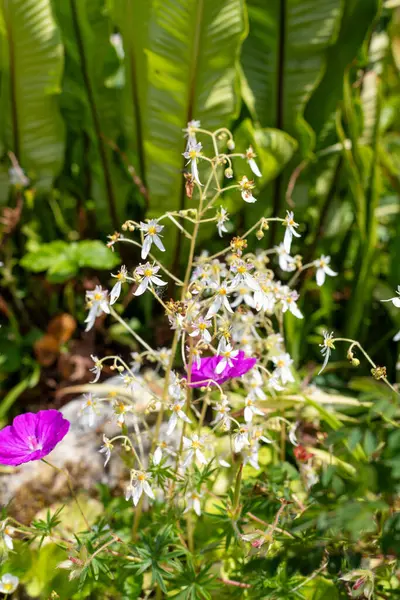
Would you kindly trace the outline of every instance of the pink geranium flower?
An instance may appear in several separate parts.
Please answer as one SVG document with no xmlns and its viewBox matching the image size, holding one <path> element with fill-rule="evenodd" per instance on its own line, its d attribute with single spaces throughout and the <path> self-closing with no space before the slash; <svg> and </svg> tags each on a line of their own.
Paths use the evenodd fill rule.
<svg viewBox="0 0 400 600">
<path fill-rule="evenodd" d="M 64 438 L 68 431 L 70 424 L 58 410 L 44 410 L 37 413 L 28 413 L 17 416 L 13 421 L 12 425 L 4 428 L 0 431 L 0 464 L 16 466 L 28 462 L 41 459 L 50 453 L 59 442 Z"/>
<path fill-rule="evenodd" d="M 243 351 L 239 351 L 236 357 L 231 358 L 231 367 L 228 363 L 221 373 L 216 373 L 216 368 L 221 361 L 224 360 L 223 356 L 213 356 L 200 359 L 200 364 L 196 363 L 192 366 L 190 387 L 199 387 L 209 385 L 221 384 L 230 379 L 240 377 L 253 368 L 257 361 L 257 358 L 247 358 Z"/>
</svg>

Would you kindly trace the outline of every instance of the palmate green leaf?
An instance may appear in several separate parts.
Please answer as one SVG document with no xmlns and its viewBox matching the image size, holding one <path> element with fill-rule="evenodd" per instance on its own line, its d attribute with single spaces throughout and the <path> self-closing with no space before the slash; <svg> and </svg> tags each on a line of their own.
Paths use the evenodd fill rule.
<svg viewBox="0 0 400 600">
<path fill-rule="evenodd" d="M 239 105 L 237 66 L 238 54 L 246 29 L 243 0 L 153 0 L 153 8 L 149 28 L 147 53 L 149 74 L 149 86 L 147 98 L 147 113 L 148 125 L 145 132 L 146 178 L 150 195 L 150 214 L 158 214 L 167 209 L 174 210 L 182 208 L 185 202 L 183 175 L 184 159 L 181 154 L 185 148 L 182 129 L 190 119 L 199 119 L 203 128 L 212 129 L 228 125 L 237 114 Z"/>
<path fill-rule="evenodd" d="M 64 150 L 64 125 L 59 111 L 58 100 L 63 64 L 63 58 L 60 34 L 52 13 L 50 0 L 0 0 L 0 65 L 1 77 L 0 100 L 0 147 L 3 153 L 12 151 L 22 167 L 33 180 L 38 190 L 45 190 L 50 188 L 53 181 L 61 169 Z M 1 201 L 7 200 L 7 190 L 1 185 Z M 4 172 L 0 182 L 6 183 Z"/>
<path fill-rule="evenodd" d="M 71 179 L 76 179 L 75 186 L 81 193 L 83 202 L 92 197 L 95 202 L 97 224 L 104 232 L 119 228 L 121 221 L 126 218 L 125 209 L 131 183 L 112 151 L 111 145 L 117 143 L 122 133 L 119 108 L 121 99 L 121 89 L 106 85 L 121 66 L 115 49 L 110 40 L 110 36 L 113 32 L 113 24 L 107 13 L 105 0 L 66 0 L 61 2 L 53 0 L 54 11 L 61 30 L 62 37 L 65 47 L 65 68 L 61 101 L 63 114 L 67 125 L 68 143 L 65 175 L 69 186 Z M 75 171 L 71 171 L 71 163 L 78 167 Z"/>
<path fill-rule="evenodd" d="M 279 0 L 248 0 L 250 32 L 243 46 L 242 63 L 248 86 L 247 91 L 251 90 L 253 107 L 255 111 L 254 118 L 258 120 L 262 127 L 275 127 L 284 130 L 300 140 L 304 152 L 308 151 L 313 141 L 313 132 L 303 118 L 304 108 L 312 93 L 323 75 L 327 50 L 334 41 L 338 31 L 343 7 L 343 0 L 288 0 L 284 3 Z"/>
</svg>

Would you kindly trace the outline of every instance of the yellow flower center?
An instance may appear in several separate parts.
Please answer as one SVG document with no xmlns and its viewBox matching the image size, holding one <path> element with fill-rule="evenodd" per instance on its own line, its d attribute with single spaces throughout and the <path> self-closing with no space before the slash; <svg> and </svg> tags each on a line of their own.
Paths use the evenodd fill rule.
<svg viewBox="0 0 400 600">
<path fill-rule="evenodd" d="M 101 293 L 96 293 L 94 296 L 94 300 L 97 301 L 103 300 L 102 299 L 103 297 Z"/>
<path fill-rule="evenodd" d="M 155 226 L 151 226 L 150 228 L 149 226 L 148 233 L 150 235 L 155 235 L 157 233 L 156 228 Z"/>
<path fill-rule="evenodd" d="M 144 276 L 147 277 L 151 277 L 153 273 L 153 270 L 149 268 L 148 268 L 144 270 Z"/>
</svg>

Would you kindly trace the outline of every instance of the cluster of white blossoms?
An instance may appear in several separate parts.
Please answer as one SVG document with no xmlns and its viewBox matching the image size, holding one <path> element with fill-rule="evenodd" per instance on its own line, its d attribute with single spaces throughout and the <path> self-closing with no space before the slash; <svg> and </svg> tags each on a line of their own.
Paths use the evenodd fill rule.
<svg viewBox="0 0 400 600">
<path fill-rule="evenodd" d="M 212 255 L 205 251 L 196 256 L 196 238 L 202 225 L 214 221 L 219 237 L 227 235 L 231 227 L 227 210 L 220 202 L 224 193 L 239 194 L 246 203 L 256 203 L 256 183 L 243 174 L 234 182 L 234 174 L 241 161 L 257 177 L 262 177 L 256 154 L 251 146 L 243 153 L 236 153 L 231 133 L 224 128 L 212 133 L 201 129 L 199 121 L 191 121 L 185 130 L 187 144 L 184 154 L 190 172 L 185 174 L 187 194 L 194 208 L 172 212 L 146 222 L 127 221 L 122 227 L 123 233 L 111 236 L 109 246 L 125 242 L 139 247 L 142 262 L 132 270 L 123 265 L 118 273 L 111 274 L 116 281 L 110 291 L 98 287 L 87 294 L 88 308 L 87 329 L 91 329 L 100 313 L 111 314 L 130 332 L 138 346 L 129 364 L 117 356 L 100 358 L 93 356 L 93 383 L 98 382 L 106 360 L 120 375 L 123 393 L 116 390 L 114 397 L 98 398 L 91 394 L 85 397 L 83 411 L 90 425 L 95 423 L 96 408 L 98 401 L 111 401 L 121 434 L 112 439 L 104 437 L 101 451 L 107 464 L 118 439 L 129 449 L 135 460 L 126 495 L 137 506 L 143 494 L 153 501 L 161 494 L 181 490 L 186 503 L 185 509 L 200 513 L 205 490 L 194 483 L 193 470 L 204 468 L 214 460 L 223 468 L 229 468 L 240 455 L 243 462 L 259 470 L 259 451 L 264 443 L 279 453 L 283 437 L 296 446 L 296 423 L 287 419 L 275 409 L 277 395 L 294 393 L 298 387 L 291 357 L 285 346 L 284 332 L 286 318 L 303 319 L 295 284 L 301 272 L 310 268 L 315 269 L 317 286 L 323 285 L 327 276 L 335 276 L 328 255 L 304 265 L 299 254 L 291 254 L 293 243 L 301 238 L 301 228 L 290 211 L 283 217 L 262 217 L 244 234 L 232 238 L 225 249 Z M 139 296 L 150 294 L 157 300 L 168 319 L 173 338 L 171 348 L 154 349 L 124 322 L 114 307 L 124 292 Z M 168 270 L 160 260 L 165 249 L 166 224 L 179 230 L 191 242 L 184 279 Z M 157 394 L 140 372 L 145 364 L 158 365 L 156 371 L 163 373 L 163 392 Z M 270 221 L 281 222 L 283 238 L 279 245 L 267 250 L 262 243 Z M 144 386 L 151 398 L 145 410 L 137 411 L 134 399 Z M 200 134 L 211 138 L 215 154 L 212 158 L 203 155 L 203 145 L 196 139 Z M 165 301 L 165 290 L 170 281 L 178 291 L 178 299 Z M 159 472 L 168 468 L 174 474 L 160 489 Z M 146 420 L 149 412 L 158 413 L 155 429 L 149 429 Z M 231 440 L 216 453 L 216 440 Z M 178 351 L 183 367 L 175 368 Z M 230 183 L 224 188 L 223 174 Z M 150 457 L 143 449 L 151 446 Z M 248 252 L 249 239 L 255 242 Z M 161 428 L 166 413 L 166 428 Z"/>
<path fill-rule="evenodd" d="M 392 302 L 392 303 L 396 308 L 400 308 L 400 285 L 399 285 L 396 292 L 397 296 L 384 300 L 381 301 L 383 302 Z M 398 332 L 397 332 L 393 339 L 395 341 L 400 341 L 400 331 Z"/>
</svg>

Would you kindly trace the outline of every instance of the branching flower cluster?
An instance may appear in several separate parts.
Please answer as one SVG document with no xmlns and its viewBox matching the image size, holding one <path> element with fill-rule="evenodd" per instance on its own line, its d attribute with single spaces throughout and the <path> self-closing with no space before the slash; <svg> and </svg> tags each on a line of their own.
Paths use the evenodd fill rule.
<svg viewBox="0 0 400 600">
<path fill-rule="evenodd" d="M 185 510 L 200 513 L 204 490 L 195 480 L 194 469 L 214 464 L 225 470 L 239 459 L 259 469 L 259 451 L 263 444 L 277 445 L 276 432 L 287 437 L 289 442 L 296 445 L 296 422 L 290 422 L 284 416 L 272 418 L 268 400 L 284 390 L 287 394 L 296 389 L 293 361 L 285 347 L 284 320 L 288 312 L 297 319 L 304 318 L 298 305 L 299 295 L 294 286 L 301 272 L 310 268 L 315 269 L 317 286 L 323 285 L 326 277 L 337 275 L 330 267 L 330 257 L 324 256 L 308 264 L 303 264 L 300 254 L 292 254 L 292 243 L 301 238 L 301 230 L 292 211 L 281 217 L 262 217 L 243 235 L 232 237 L 224 250 L 212 255 L 207 252 L 196 254 L 199 231 L 203 225 L 214 223 L 221 238 L 231 230 L 228 211 L 222 204 L 224 193 L 239 193 L 245 203 L 255 203 L 257 184 L 240 171 L 249 168 L 256 179 L 262 176 L 256 153 L 251 146 L 244 152 L 235 152 L 235 142 L 227 128 L 212 132 L 202 129 L 199 121 L 190 121 L 184 131 L 187 145 L 183 154 L 190 172 L 185 174 L 187 194 L 193 203 L 192 209 L 170 212 L 146 222 L 125 221 L 121 232 L 110 236 L 109 248 L 123 242 L 139 247 L 142 261 L 130 272 L 124 264 L 113 276 L 116 282 L 110 291 L 98 287 L 87 295 L 87 330 L 101 313 L 111 314 L 132 334 L 140 348 L 129 365 L 119 357 L 93 358 L 94 383 L 99 380 L 105 361 L 111 361 L 127 389 L 136 390 L 145 385 L 139 371 L 148 362 L 157 363 L 164 374 L 164 387 L 161 399 L 148 389 L 151 399 L 145 412 L 158 412 L 155 429 L 151 432 L 144 424 L 145 414 L 136 414 L 135 403 L 125 398 L 112 400 L 116 419 L 122 428 L 122 434 L 111 440 L 105 439 L 101 450 L 108 464 L 118 438 L 136 457 L 126 495 L 137 506 L 143 494 L 152 500 L 161 493 L 172 501 L 186 499 Z M 114 306 L 124 293 L 151 294 L 162 307 L 173 333 L 172 348 L 153 349 L 121 318 Z M 161 260 L 165 249 L 163 240 L 167 224 L 178 229 L 190 242 L 188 266 L 182 280 L 168 270 Z M 270 249 L 262 248 L 262 241 L 272 221 L 281 223 L 283 238 L 280 244 Z M 83 407 L 83 412 L 92 424 L 97 403 L 105 400 L 89 395 Z M 128 412 L 134 414 L 141 426 L 130 436 L 124 426 L 124 415 Z M 170 282 L 179 290 L 178 299 L 165 300 L 165 292 Z M 141 450 L 144 436 L 150 436 L 151 456 L 145 456 Z M 222 452 L 216 450 L 216 440 L 226 439 Z M 199 138 L 213 151 L 213 157 L 208 157 Z M 256 252 L 248 251 L 248 241 L 254 237 Z M 164 418 L 167 422 L 164 438 L 159 436 Z M 235 387 L 235 401 L 230 393 Z M 283 280 L 275 273 L 276 266 Z"/>
</svg>

